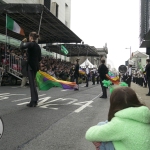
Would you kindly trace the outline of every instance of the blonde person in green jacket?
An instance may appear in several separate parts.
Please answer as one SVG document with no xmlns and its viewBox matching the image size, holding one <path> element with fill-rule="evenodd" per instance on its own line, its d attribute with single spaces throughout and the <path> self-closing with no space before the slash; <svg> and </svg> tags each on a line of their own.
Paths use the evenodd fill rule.
<svg viewBox="0 0 150 150">
<path fill-rule="evenodd" d="M 138 99 L 136 94 L 131 88 L 127 87 L 122 87 L 114 90 L 111 95 L 110 100 L 110 106 L 108 116 L 108 123 L 106 123 L 102 125 L 97 125 L 92 127 L 88 129 L 85 136 L 87 140 L 93 142 L 96 147 L 97 145 L 97 149 L 102 150 L 114 150 L 112 149 L 119 150 L 150 150 L 150 112 L 149 108 L 143 105 Z"/>
</svg>

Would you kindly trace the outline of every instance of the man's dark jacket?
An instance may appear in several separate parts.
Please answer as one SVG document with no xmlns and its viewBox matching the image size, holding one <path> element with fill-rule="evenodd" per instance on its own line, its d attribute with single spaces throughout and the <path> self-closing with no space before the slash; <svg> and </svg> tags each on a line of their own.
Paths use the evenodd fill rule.
<svg viewBox="0 0 150 150">
<path fill-rule="evenodd" d="M 74 75 L 75 77 L 79 77 L 79 64 L 76 64 L 75 66 L 75 70 Z"/>
<path fill-rule="evenodd" d="M 39 63 L 41 60 L 41 49 L 39 45 L 34 41 L 32 42 L 24 43 L 23 41 L 20 46 L 21 51 L 23 49 L 27 49 L 27 60 L 28 64 L 35 73 L 38 71 L 39 71 Z"/>
<path fill-rule="evenodd" d="M 98 72 L 100 76 L 101 81 L 102 80 L 107 80 L 106 74 L 108 74 L 108 68 L 105 66 L 107 65 L 101 64 L 98 69 Z"/>
<path fill-rule="evenodd" d="M 147 78 L 147 79 L 150 78 L 150 62 L 148 65 L 147 63 L 145 70 Z"/>
</svg>

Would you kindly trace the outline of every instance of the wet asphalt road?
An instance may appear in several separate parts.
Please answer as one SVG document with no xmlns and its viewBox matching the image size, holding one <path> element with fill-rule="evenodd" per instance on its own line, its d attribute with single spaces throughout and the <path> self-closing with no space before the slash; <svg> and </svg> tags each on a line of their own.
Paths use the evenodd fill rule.
<svg viewBox="0 0 150 150">
<path fill-rule="evenodd" d="M 109 99 L 100 99 L 101 91 L 100 85 L 91 85 L 91 82 L 89 87 L 83 87 L 84 83 L 80 85 L 80 91 L 65 90 L 58 88 L 53 88 L 48 91 L 39 91 L 39 102 L 38 107 L 34 108 L 29 108 L 25 105 L 30 101 L 30 97 L 29 88 L 25 88 L 15 87 L 6 86 L 0 87 L 0 116 L 2 117 L 4 124 L 4 133 L 2 139 L 0 139 L 0 150 L 90 150 L 95 149 L 93 145 L 84 138 L 86 130 L 91 126 L 96 124 L 100 121 L 103 121 L 107 119 L 107 117 L 109 106 Z"/>
</svg>

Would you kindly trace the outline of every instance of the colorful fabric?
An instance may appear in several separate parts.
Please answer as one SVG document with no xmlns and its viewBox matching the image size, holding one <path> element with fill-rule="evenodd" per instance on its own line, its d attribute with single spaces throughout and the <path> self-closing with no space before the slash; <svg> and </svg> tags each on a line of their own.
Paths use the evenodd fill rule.
<svg viewBox="0 0 150 150">
<path fill-rule="evenodd" d="M 59 87 L 65 89 L 73 89 L 77 88 L 77 84 L 75 82 L 71 82 L 60 80 L 58 80 L 50 75 L 44 72 L 40 71 L 38 71 L 36 75 L 36 79 L 39 90 L 43 90 L 42 91 L 48 90 L 53 87 Z"/>
<path fill-rule="evenodd" d="M 146 150 L 150 149 L 150 112 L 149 108 L 145 106 L 140 106 L 142 107 L 132 107 L 121 110 L 115 113 L 115 115 L 112 119 L 111 121 L 104 125 L 100 126 L 97 125 L 92 127 L 86 132 L 86 136 L 85 136 L 88 141 L 95 142 L 103 142 L 112 141 L 115 148 L 115 150 Z"/>
<path fill-rule="evenodd" d="M 109 80 L 114 84 L 119 85 L 120 81 L 119 82 L 119 77 L 115 77 L 111 78 L 107 73 L 106 76 L 108 80 Z"/>
<path fill-rule="evenodd" d="M 11 18 L 8 16 L 6 18 L 7 26 L 6 24 L 7 29 L 8 29 L 16 33 L 20 34 L 24 36 L 25 34 L 24 35 L 24 30 Z"/>
<path fill-rule="evenodd" d="M 114 73 L 113 73 L 109 71 L 108 74 L 110 77 L 115 77 Z"/>
<path fill-rule="evenodd" d="M 86 74 L 84 70 L 80 69 L 79 70 L 79 74 L 84 75 Z"/>
</svg>

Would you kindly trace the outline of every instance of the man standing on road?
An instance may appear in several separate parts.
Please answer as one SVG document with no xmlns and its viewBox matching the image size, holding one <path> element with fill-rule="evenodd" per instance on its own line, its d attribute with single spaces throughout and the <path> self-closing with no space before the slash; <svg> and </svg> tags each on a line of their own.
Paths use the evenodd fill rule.
<svg viewBox="0 0 150 150">
<path fill-rule="evenodd" d="M 27 49 L 27 69 L 29 81 L 31 96 L 31 100 L 29 104 L 26 105 L 29 107 L 36 107 L 38 99 L 38 95 L 35 83 L 35 79 L 37 71 L 39 71 L 39 63 L 41 60 L 41 49 L 37 43 L 36 42 L 39 36 L 36 32 L 31 32 L 29 35 L 29 42 L 25 43 L 27 41 L 26 37 L 21 43 L 20 47 L 21 51 L 23 49 Z"/>
<path fill-rule="evenodd" d="M 102 81 L 105 80 L 107 80 L 106 74 L 108 74 L 108 69 L 105 64 L 105 60 L 101 60 L 102 65 L 101 63 L 100 67 L 99 65 L 98 72 L 100 76 L 100 82 L 103 94 L 102 95 L 100 98 L 107 98 L 107 88 L 104 86 L 103 85 Z"/>
<path fill-rule="evenodd" d="M 131 86 L 132 74 L 132 64 L 130 62 L 128 72 L 128 76 L 126 80 L 126 82 L 128 85 L 129 88 Z"/>
<path fill-rule="evenodd" d="M 147 64 L 145 70 L 148 84 L 149 91 L 147 95 L 146 93 L 146 96 L 150 96 L 150 59 L 147 59 L 146 62 Z"/>
<path fill-rule="evenodd" d="M 74 73 L 74 77 L 77 85 L 78 87 L 74 89 L 75 91 L 79 90 L 78 80 L 79 74 L 79 60 L 81 59 L 77 58 L 76 61 L 75 69 Z"/>
<path fill-rule="evenodd" d="M 85 68 L 86 76 L 86 86 L 84 87 L 88 87 L 88 85 L 90 73 L 88 66 L 87 64 L 86 66 L 86 70 Z"/>
<path fill-rule="evenodd" d="M 73 64 L 72 68 L 71 68 L 69 73 L 70 75 L 70 82 L 74 82 L 74 75 L 75 69 L 75 65 Z"/>
</svg>

